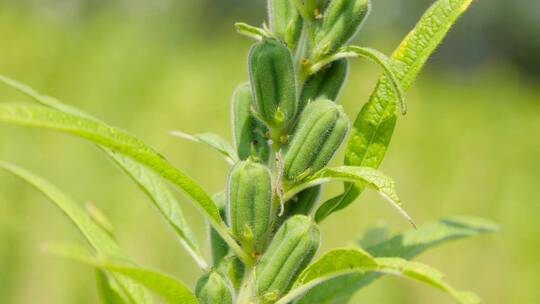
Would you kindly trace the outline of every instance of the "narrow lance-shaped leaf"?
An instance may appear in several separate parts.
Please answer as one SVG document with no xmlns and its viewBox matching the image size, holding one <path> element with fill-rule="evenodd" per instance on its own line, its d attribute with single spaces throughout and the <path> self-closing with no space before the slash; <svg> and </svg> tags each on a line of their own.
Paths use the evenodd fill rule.
<svg viewBox="0 0 540 304">
<path fill-rule="evenodd" d="M 364 184 L 375 190 L 399 212 L 404 217 L 415 227 L 415 224 L 413 220 L 401 206 L 401 202 L 395 190 L 395 185 L 394 181 L 379 171 L 375 169 L 367 167 L 361 167 L 341 166 L 343 167 L 328 168 L 324 168 L 317 173 L 305 180 L 300 184 L 293 187 L 286 192 L 284 198 L 285 201 L 289 200 L 301 191 L 308 188 L 330 182 L 341 181 L 351 182 Z M 319 220 L 316 216 L 316 221 L 320 221 Z"/>
<path fill-rule="evenodd" d="M 145 167 L 137 163 L 132 159 L 110 151 L 106 152 L 137 184 L 147 195 L 158 209 L 165 219 L 174 230 L 181 244 L 195 261 L 203 270 L 209 267 L 201 254 L 194 235 L 186 222 L 182 211 L 178 202 L 173 194 L 158 176 Z"/>
<path fill-rule="evenodd" d="M 359 249 L 337 249 L 329 252 L 324 255 L 318 260 L 305 269 L 295 283 L 294 288 L 290 293 L 278 301 L 276 304 L 284 304 L 289 303 L 312 288 L 321 284 L 329 280 L 356 273 L 363 274 L 375 272 L 401 276 L 425 283 L 446 292 L 453 297 L 461 304 L 473 304 L 480 303 L 479 298 L 474 294 L 467 292 L 461 292 L 456 290 L 447 283 L 443 274 L 436 270 L 424 264 L 414 262 L 410 262 L 399 258 L 373 258 L 367 253 Z"/>
<path fill-rule="evenodd" d="M 123 298 L 121 294 L 121 290 L 116 289 L 113 287 L 115 283 L 107 275 L 104 271 L 100 269 L 96 269 L 96 281 L 99 298 L 101 304 L 124 304 L 127 302 Z"/>
<path fill-rule="evenodd" d="M 426 250 L 445 242 L 475 235 L 492 232 L 498 229 L 497 225 L 486 220 L 472 217 L 451 217 L 416 229 L 412 229 L 396 236 L 367 247 L 367 252 L 376 257 L 395 257 L 407 259 L 411 259 L 415 257 Z M 367 285 L 382 275 L 378 273 L 361 274 L 355 273 L 343 276 L 330 280 L 310 290 L 300 299 L 295 303 L 302 304 L 312 303 L 315 299 L 322 302 L 333 300 L 347 303 L 349 298 L 359 289 Z"/>
<path fill-rule="evenodd" d="M 391 139 L 397 119 L 397 97 L 387 76 L 383 75 L 380 79 L 369 101 L 364 106 L 356 118 L 349 140 L 346 151 L 345 164 L 353 166 L 364 166 L 377 168 L 381 163 Z M 414 80 L 429 57 L 441 42 L 451 27 L 473 1 L 469 0 L 438 0 L 428 9 L 414 29 L 406 37 L 391 57 L 391 67 L 396 74 L 404 91 L 408 90 Z M 346 183 L 344 193 L 325 202 L 317 212 L 318 218 L 321 220 L 336 211 L 343 209 L 353 202 L 363 190 L 365 186 Z"/>
<path fill-rule="evenodd" d="M 211 133 L 204 133 L 191 135 L 180 131 L 172 131 L 169 133 L 173 136 L 184 139 L 203 144 L 208 146 L 214 149 L 223 156 L 228 163 L 233 164 L 237 162 L 238 158 L 234 149 L 227 141 L 218 135 Z"/>
<path fill-rule="evenodd" d="M 177 303 L 194 304 L 199 303 L 191 290 L 181 282 L 171 276 L 146 269 L 134 266 L 127 265 L 121 260 L 106 257 L 100 258 L 96 258 L 89 254 L 85 249 L 78 246 L 70 245 L 59 245 L 48 245 L 43 249 L 47 252 L 61 257 L 70 259 L 120 275 L 127 277 L 141 284 L 154 291 L 168 303 L 173 304 Z"/>
<path fill-rule="evenodd" d="M 51 109 L 40 106 L 35 106 L 13 103 L 2 103 L 0 107 L 0 120 L 8 123 L 54 130 L 84 138 L 104 147 L 130 157 L 152 169 L 160 175 L 180 188 L 196 202 L 194 206 L 204 214 L 216 230 L 239 256 L 246 261 L 251 261 L 250 257 L 246 255 L 232 238 L 220 218 L 216 205 L 207 193 L 196 182 L 173 166 L 164 158 L 137 138 L 125 132 L 97 120 Z"/>
<path fill-rule="evenodd" d="M 53 185 L 41 178 L 27 171 L 12 164 L 0 162 L 0 167 L 26 181 L 40 191 L 52 201 L 59 209 L 63 211 L 66 215 L 77 227 L 96 251 L 100 254 L 113 257 L 120 258 L 127 261 L 128 258 L 112 238 L 90 218 L 80 206 Z M 141 286 L 122 276 L 117 276 L 116 278 L 132 301 L 136 303 L 151 303 L 151 297 Z"/>
<path fill-rule="evenodd" d="M 167 221 L 171 225 L 178 236 L 181 243 L 201 268 L 205 269 L 207 266 L 204 260 L 201 256 L 195 239 L 189 227 L 184 219 L 183 213 L 178 203 L 175 198 L 161 179 L 144 166 L 136 162 L 129 158 L 102 147 L 102 150 L 120 166 L 141 188 L 150 198 Z M 70 113 L 91 119 L 98 120 L 90 115 L 50 97 L 41 94 L 29 87 L 16 81 L 0 75 L 0 81 L 30 97 L 40 104 L 65 112 Z M 108 227 L 101 225 L 106 231 Z"/>
</svg>

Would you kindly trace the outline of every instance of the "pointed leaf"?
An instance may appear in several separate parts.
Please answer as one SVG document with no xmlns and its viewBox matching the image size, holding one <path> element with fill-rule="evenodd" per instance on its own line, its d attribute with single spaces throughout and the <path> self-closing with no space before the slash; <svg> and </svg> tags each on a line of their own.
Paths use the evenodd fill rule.
<svg viewBox="0 0 540 304">
<path fill-rule="evenodd" d="M 235 164 L 238 160 L 235 150 L 230 143 L 218 135 L 213 133 L 204 133 L 191 135 L 180 131 L 172 131 L 169 133 L 173 136 L 181 138 L 206 145 L 214 149 L 222 155 L 229 164 Z"/>
<path fill-rule="evenodd" d="M 217 211 L 215 205 L 208 195 L 195 183 L 184 174 L 172 166 L 157 153 L 146 147 L 154 154 L 152 158 L 160 160 L 160 164 L 157 164 L 158 168 L 148 164 L 149 159 L 142 161 L 132 155 L 123 153 L 123 154 L 133 158 L 142 164 L 133 164 L 128 168 L 124 167 L 122 162 L 117 162 L 125 171 L 133 170 L 140 172 L 144 170 L 143 164 L 147 165 L 162 176 L 177 185 L 196 201 L 200 205 L 194 204 L 197 208 L 210 217 L 210 223 L 236 253 L 240 257 L 245 261 L 249 261 L 251 257 L 247 257 L 229 234 L 225 226 L 216 215 Z M 104 123 L 88 114 L 73 107 L 65 104 L 56 99 L 39 93 L 30 87 L 1 75 L 0 76 L 0 82 L 1 82 L 15 89 L 32 98 L 39 103 L 57 110 L 66 114 L 72 114 L 80 118 L 84 118 L 98 123 L 107 128 L 113 129 Z M 111 157 L 114 158 L 112 153 L 115 149 L 105 144 L 101 144 L 102 149 Z M 204 264 L 202 259 L 196 259 L 196 262 L 202 267 Z M 145 147 L 144 143 L 137 139 L 131 136 L 133 140 L 137 141 Z M 139 173 L 131 172 L 130 176 L 134 177 Z M 175 217 L 182 217 L 181 214 L 174 214 Z M 145 190 L 148 194 L 152 191 Z M 188 250 L 193 257 L 192 251 Z M 91 140 L 89 137 L 81 136 Z M 167 213 L 163 215 L 167 218 Z M 140 182 L 135 180 L 138 184 Z M 99 143 L 93 140 L 95 143 Z"/>
<path fill-rule="evenodd" d="M 150 270 L 134 266 L 128 265 L 120 259 L 105 258 L 95 258 L 78 246 L 68 245 L 49 245 L 44 249 L 50 253 L 62 257 L 70 259 L 120 275 L 127 277 L 147 287 L 155 292 L 170 304 L 176 303 L 197 304 L 198 302 L 192 291 L 182 283 L 176 279 L 170 276 Z"/>
<path fill-rule="evenodd" d="M 99 269 L 96 269 L 96 281 L 100 303 L 105 304 L 126 304 L 126 301 L 122 298 L 120 290 L 118 290 L 114 287 L 113 283 L 110 279 L 105 272 Z"/>
<path fill-rule="evenodd" d="M 397 97 L 387 76 L 382 75 L 369 101 L 364 106 L 358 115 L 354 123 L 346 150 L 345 164 L 353 166 L 364 166 L 378 168 L 383 159 L 391 139 L 397 119 Z M 473 1 L 469 0 L 437 0 L 426 12 L 416 26 L 403 41 L 391 57 L 391 68 L 396 74 L 404 91 L 408 90 L 414 80 L 429 57 L 441 42 L 451 27 Z M 320 220 L 337 211 L 343 209 L 353 202 L 363 190 L 365 186 L 346 183 L 344 193 L 325 202 L 317 214 Z"/>
<path fill-rule="evenodd" d="M 284 198 L 285 202 L 301 191 L 311 187 L 330 182 L 339 181 L 353 182 L 368 186 L 376 191 L 395 208 L 403 216 L 415 227 L 414 220 L 407 214 L 401 206 L 401 202 L 395 190 L 395 185 L 394 181 L 376 169 L 365 167 L 341 166 L 343 167 L 324 168 L 307 179 L 301 184 L 295 186 L 287 191 Z M 319 212 L 316 213 L 316 222 L 321 220 L 318 218 Z"/>
<path fill-rule="evenodd" d="M 100 254 L 120 258 L 127 260 L 127 256 L 110 236 L 90 218 L 82 208 L 70 198 L 54 186 L 43 179 L 27 171 L 12 164 L 0 162 L 0 167 L 26 181 L 40 191 L 52 201 L 57 207 L 63 211 L 66 215 L 77 227 L 96 251 Z M 141 286 L 126 278 L 119 276 L 116 278 L 135 303 L 151 303 L 151 298 Z"/>
<path fill-rule="evenodd" d="M 446 292 L 457 300 L 457 302 L 464 304 L 474 304 L 479 303 L 478 297 L 470 293 L 457 291 L 446 282 L 443 275 L 438 271 L 426 265 L 414 262 L 410 262 L 399 258 L 374 258 L 365 252 L 359 249 L 337 249 L 329 252 L 324 255 L 305 269 L 295 283 L 293 290 L 283 298 L 279 300 L 276 304 L 284 304 L 289 303 L 309 290 L 330 280 L 353 274 L 365 275 L 369 273 L 382 273 L 406 277 L 415 280 L 425 283 Z M 326 293 L 335 293 L 330 289 L 326 289 Z"/>
<path fill-rule="evenodd" d="M 205 269 L 207 266 L 199 251 L 196 240 L 184 218 L 183 213 L 176 199 L 161 179 L 144 166 L 136 162 L 129 158 L 102 147 L 102 150 L 118 164 L 139 186 L 149 197 L 169 224 L 172 226 L 179 238 L 180 242 L 201 268 Z M 91 119 L 98 120 L 90 115 L 48 96 L 42 95 L 30 87 L 1 75 L 0 76 L 0 81 L 30 97 L 40 104 L 65 112 Z M 97 224 L 106 230 L 111 228 L 95 208 L 91 208 L 89 215 L 96 215 Z"/>
<path fill-rule="evenodd" d="M 488 233 L 497 230 L 498 226 L 486 220 L 472 217 L 452 217 L 419 228 L 416 230 L 412 229 L 387 240 L 371 246 L 365 250 L 376 257 L 395 257 L 409 259 L 413 258 L 428 249 L 448 241 L 455 240 L 484 233 Z M 334 300 L 338 298 L 343 302 L 348 302 L 346 299 L 350 297 L 359 289 L 367 285 L 382 275 L 372 272 L 371 274 L 351 274 L 330 280 L 323 284 L 312 289 L 303 296 L 297 303 L 307 304 L 316 299 L 322 302 L 327 301 Z M 326 290 L 332 290 L 332 293 L 327 293 Z"/>
<path fill-rule="evenodd" d="M 174 230 L 181 244 L 194 259 L 201 268 L 206 269 L 208 266 L 201 254 L 194 236 L 191 230 L 186 222 L 182 211 L 179 204 L 174 196 L 158 176 L 150 170 L 129 158 L 108 150 L 109 156 L 128 174 L 147 195 L 158 209 L 168 223 Z"/>
<path fill-rule="evenodd" d="M 471 217 L 451 217 L 439 221 L 419 228 L 418 230 L 410 230 L 386 240 L 382 241 L 367 248 L 367 251 L 374 256 L 379 257 L 399 257 L 407 259 L 412 259 L 426 250 L 445 242 L 472 236 L 479 234 L 493 232 L 498 230 L 498 225 L 483 219 Z"/>
</svg>

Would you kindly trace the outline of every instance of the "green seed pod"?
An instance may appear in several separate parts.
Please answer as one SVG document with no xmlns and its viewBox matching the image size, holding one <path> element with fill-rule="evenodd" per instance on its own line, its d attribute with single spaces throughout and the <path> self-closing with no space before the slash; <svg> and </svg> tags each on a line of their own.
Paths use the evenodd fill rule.
<svg viewBox="0 0 540 304">
<path fill-rule="evenodd" d="M 263 162 L 267 162 L 270 154 L 270 149 L 267 140 L 264 136 L 268 129 L 261 123 L 255 119 L 251 112 L 251 108 L 253 103 L 252 93 L 249 84 L 246 83 L 239 86 L 235 91 L 232 98 L 232 103 L 231 112 L 234 144 L 235 144 L 239 158 L 244 160 L 251 156 Z"/>
<path fill-rule="evenodd" d="M 274 40 L 265 40 L 251 47 L 248 61 L 250 78 L 254 99 L 254 107 L 260 120 L 261 120 L 270 127 L 285 130 L 291 125 L 295 117 L 297 107 L 295 70 L 294 71 L 292 54 L 290 50 L 278 41 Z"/>
<path fill-rule="evenodd" d="M 321 55 L 332 53 L 352 39 L 360 28 L 370 10 L 371 5 L 369 0 L 332 0 L 324 12 L 322 19 L 317 27 L 317 31 L 315 37 L 315 47 L 314 54 Z"/>
<path fill-rule="evenodd" d="M 233 304 L 233 292 L 231 284 L 226 280 L 226 278 L 216 271 L 211 271 L 200 278 L 197 283 L 195 291 L 200 304 Z"/>
<path fill-rule="evenodd" d="M 295 49 L 301 34 L 303 21 L 301 16 L 294 5 L 293 1 L 289 0 L 268 0 L 268 7 L 270 28 L 275 35 L 287 44 L 291 49 Z"/>
<path fill-rule="evenodd" d="M 297 181 L 318 171 L 326 166 L 342 143 L 346 136 L 349 129 L 349 119 L 343 111 L 342 107 L 327 99 L 319 99 L 307 105 L 300 117 L 297 128 L 285 156 L 284 165 L 285 176 L 290 180 Z"/>
<path fill-rule="evenodd" d="M 229 247 L 219 234 L 213 228 L 209 227 L 209 237 L 210 247 L 212 259 L 214 266 L 217 266 L 229 252 Z M 226 216 L 225 212 L 226 200 L 226 192 L 221 192 L 213 196 L 213 199 L 217 206 L 221 216 L 221 218 L 225 220 Z"/>
<path fill-rule="evenodd" d="M 330 99 L 335 101 L 346 79 L 348 72 L 348 59 L 340 59 L 342 60 L 335 61 L 307 79 L 302 91 L 298 112 L 301 113 L 308 101 L 313 101 L 320 98 Z"/>
<path fill-rule="evenodd" d="M 271 303 L 278 299 L 283 295 L 288 292 L 292 284 L 300 273 L 309 263 L 318 249 L 320 241 L 320 232 L 318 227 L 309 217 L 298 215 L 287 220 L 279 229 L 259 263 L 255 267 L 255 285 L 258 298 L 264 303 Z"/>
<path fill-rule="evenodd" d="M 234 234 L 246 250 L 254 254 L 261 253 L 265 246 L 272 226 L 274 215 L 274 209 L 271 175 L 270 170 L 265 166 L 249 160 L 240 162 L 232 168 L 228 178 L 227 199 L 227 212 L 228 222 Z"/>
</svg>

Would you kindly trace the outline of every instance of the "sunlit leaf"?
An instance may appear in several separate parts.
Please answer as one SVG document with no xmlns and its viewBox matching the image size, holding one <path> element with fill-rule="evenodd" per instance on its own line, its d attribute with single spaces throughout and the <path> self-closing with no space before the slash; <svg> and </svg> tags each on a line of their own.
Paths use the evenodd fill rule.
<svg viewBox="0 0 540 304">
<path fill-rule="evenodd" d="M 472 217 L 451 217 L 428 225 L 419 227 L 418 230 L 412 229 L 406 232 L 397 235 L 387 240 L 380 241 L 366 248 L 367 252 L 376 257 L 395 257 L 399 258 L 410 259 L 415 257 L 426 250 L 448 241 L 455 240 L 480 234 L 492 232 L 498 229 L 498 226 L 493 223 L 486 220 Z M 308 291 L 297 303 L 308 304 L 315 300 L 325 303 L 328 301 L 333 301 L 338 299 L 342 302 L 347 303 L 349 298 L 359 289 L 367 285 L 382 275 L 378 273 L 362 274 L 355 273 L 342 276 L 328 281 Z M 332 293 L 325 292 L 332 289 Z"/>
<path fill-rule="evenodd" d="M 169 133 L 173 136 L 188 140 L 206 145 L 214 149 L 222 155 L 229 164 L 235 164 L 238 160 L 235 150 L 230 143 L 218 135 L 213 133 L 204 133 L 191 135 L 180 131 L 172 131 Z"/>
<path fill-rule="evenodd" d="M 283 304 L 289 303 L 309 290 L 326 282 L 344 276 L 353 274 L 364 275 L 371 273 L 381 273 L 401 276 L 425 283 L 446 292 L 453 297 L 461 304 L 473 304 L 480 303 L 479 298 L 474 294 L 467 292 L 461 292 L 456 290 L 447 283 L 443 274 L 429 266 L 420 263 L 412 262 L 399 258 L 374 258 L 366 252 L 359 249 L 335 249 L 325 254 L 320 258 L 305 269 L 299 277 L 290 293 L 276 303 Z M 326 288 L 322 293 L 333 294 L 334 290 Z"/>
<path fill-rule="evenodd" d="M 379 80 L 373 93 L 358 115 L 353 125 L 346 150 L 345 164 L 352 166 L 362 166 L 378 168 L 383 159 L 391 139 L 397 119 L 397 97 L 387 76 L 383 75 Z M 403 91 L 407 91 L 429 57 L 441 42 L 451 27 L 470 5 L 471 0 L 437 0 L 426 12 L 416 26 L 407 36 L 392 55 L 390 65 L 400 82 Z M 336 211 L 343 209 L 353 202 L 363 190 L 365 186 L 360 184 L 347 183 L 343 193 L 325 202 L 318 211 L 318 218 L 321 220 Z"/>
<path fill-rule="evenodd" d="M 300 184 L 295 186 L 287 191 L 284 198 L 285 202 L 290 199 L 299 192 L 308 188 L 330 182 L 341 181 L 359 183 L 363 185 L 366 185 L 376 191 L 386 200 L 404 217 L 415 227 L 414 221 L 412 219 L 401 206 L 401 202 L 395 190 L 395 184 L 393 180 L 377 170 L 369 167 L 363 167 L 343 166 L 339 167 L 325 168 L 306 179 Z M 319 212 L 316 213 L 316 221 L 320 221 Z"/>
</svg>

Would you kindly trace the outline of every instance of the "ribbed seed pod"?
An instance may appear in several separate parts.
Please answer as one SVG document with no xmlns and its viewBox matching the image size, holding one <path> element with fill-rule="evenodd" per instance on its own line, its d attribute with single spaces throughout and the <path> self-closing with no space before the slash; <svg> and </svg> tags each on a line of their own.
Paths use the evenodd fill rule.
<svg viewBox="0 0 540 304">
<path fill-rule="evenodd" d="M 255 283 L 257 295 L 259 299 L 262 303 L 272 303 L 278 299 L 287 292 L 298 275 L 307 265 L 311 260 L 319 247 L 320 239 L 320 232 L 318 227 L 309 217 L 298 215 L 287 220 L 279 229 L 266 251 L 259 262 L 255 267 Z"/>
<path fill-rule="evenodd" d="M 274 209 L 271 175 L 270 170 L 265 166 L 249 160 L 240 162 L 232 168 L 228 178 L 227 203 L 227 212 L 228 222 L 233 233 L 237 238 L 245 249 L 254 254 L 261 253 L 265 246 L 269 235 L 270 234 L 274 216 Z"/>
<path fill-rule="evenodd" d="M 211 271 L 200 278 L 197 283 L 195 291 L 200 304 L 233 304 L 233 292 L 232 287 L 225 277 L 216 271 Z"/>
<path fill-rule="evenodd" d="M 343 111 L 342 107 L 327 99 L 319 99 L 307 105 L 300 117 L 297 128 L 285 156 L 284 166 L 285 176 L 290 180 L 296 181 L 316 172 L 325 167 L 331 159 L 345 138 L 349 129 L 349 119 Z"/>
<path fill-rule="evenodd" d="M 209 237 L 210 247 L 212 259 L 214 266 L 217 266 L 229 252 L 229 247 L 219 234 L 210 226 L 208 230 L 209 232 Z M 220 213 L 222 219 L 225 220 L 226 218 L 225 206 L 226 206 L 226 192 L 221 192 L 213 196 L 213 199 L 217 206 Z"/>
<path fill-rule="evenodd" d="M 297 109 L 296 86 L 296 82 L 291 51 L 277 40 L 265 40 L 251 47 L 248 61 L 250 78 L 254 99 L 254 106 L 259 118 L 270 127 L 285 130 L 293 123 Z"/>
<path fill-rule="evenodd" d="M 236 147 L 238 156 L 242 161 L 251 156 L 256 158 L 262 162 L 267 162 L 270 154 L 270 149 L 268 145 L 267 140 L 264 136 L 268 129 L 261 123 L 255 119 L 251 112 L 251 108 L 253 103 L 252 93 L 248 82 L 239 86 L 234 92 L 231 103 L 231 112 L 234 143 Z"/>
<path fill-rule="evenodd" d="M 335 101 L 345 82 L 348 72 L 348 68 L 349 64 L 347 59 L 343 59 L 333 62 L 308 78 L 303 88 L 298 108 L 298 112 L 301 113 L 308 101 L 313 101 L 320 98 L 326 98 Z"/>
<path fill-rule="evenodd" d="M 332 53 L 352 39 L 361 26 L 370 10 L 370 4 L 369 0 L 331 0 L 323 15 L 322 19 L 317 27 L 317 31 L 315 37 L 315 47 L 314 54 L 321 55 Z"/>
<path fill-rule="evenodd" d="M 287 44 L 291 49 L 295 49 L 301 34 L 303 21 L 292 0 L 268 0 L 268 7 L 270 28 L 274 34 Z"/>
</svg>

